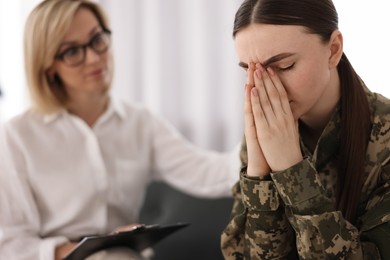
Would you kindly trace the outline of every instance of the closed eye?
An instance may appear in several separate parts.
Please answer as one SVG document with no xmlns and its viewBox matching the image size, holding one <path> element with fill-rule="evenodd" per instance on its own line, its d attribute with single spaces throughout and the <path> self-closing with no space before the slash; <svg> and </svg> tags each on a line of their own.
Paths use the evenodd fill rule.
<svg viewBox="0 0 390 260">
<path fill-rule="evenodd" d="M 281 71 L 286 71 L 290 70 L 294 67 L 295 63 L 292 63 L 292 64 L 285 67 L 279 67 L 278 70 Z"/>
</svg>

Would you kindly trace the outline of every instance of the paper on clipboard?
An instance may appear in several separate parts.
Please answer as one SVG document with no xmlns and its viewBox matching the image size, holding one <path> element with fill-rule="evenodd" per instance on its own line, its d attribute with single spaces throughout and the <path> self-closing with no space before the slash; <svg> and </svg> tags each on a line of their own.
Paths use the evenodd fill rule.
<svg viewBox="0 0 390 260">
<path fill-rule="evenodd" d="M 137 252 L 140 252 L 145 249 L 152 246 L 170 234 L 189 225 L 189 223 L 178 223 L 176 224 L 163 226 L 155 225 L 146 225 L 134 230 L 101 236 L 91 236 L 83 238 L 79 243 L 63 260 L 81 260 L 98 251 L 113 247 L 125 247 L 130 248 Z"/>
</svg>

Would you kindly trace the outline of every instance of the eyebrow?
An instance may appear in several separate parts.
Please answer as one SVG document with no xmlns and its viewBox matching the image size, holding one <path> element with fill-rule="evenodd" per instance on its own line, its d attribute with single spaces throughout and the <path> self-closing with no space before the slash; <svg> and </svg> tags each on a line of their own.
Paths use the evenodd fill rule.
<svg viewBox="0 0 390 260">
<path fill-rule="evenodd" d="M 273 56 L 264 62 L 260 64 L 264 67 L 267 67 L 272 64 L 279 61 L 294 55 L 294 53 L 281 53 L 274 56 Z M 246 69 L 248 68 L 248 64 L 243 62 L 239 62 L 239 66 L 244 68 Z"/>
<path fill-rule="evenodd" d="M 69 42 L 65 42 L 61 43 L 60 48 L 61 48 L 68 45 L 75 45 L 79 42 L 73 41 L 67 41 Z M 98 25 L 94 27 L 94 29 L 93 27 L 89 33 L 89 36 L 91 36 L 102 26 Z"/>
</svg>

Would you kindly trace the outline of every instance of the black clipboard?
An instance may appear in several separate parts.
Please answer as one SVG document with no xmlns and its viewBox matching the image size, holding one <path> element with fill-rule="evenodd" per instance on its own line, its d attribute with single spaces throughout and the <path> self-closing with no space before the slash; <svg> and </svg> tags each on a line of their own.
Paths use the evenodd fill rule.
<svg viewBox="0 0 390 260">
<path fill-rule="evenodd" d="M 163 226 L 157 225 L 142 225 L 133 230 L 101 236 L 92 236 L 84 237 L 74 249 L 63 259 L 66 260 L 82 260 L 94 253 L 98 251 L 113 247 L 125 247 L 130 248 L 137 252 L 140 252 L 145 249 L 152 246 L 167 236 L 189 225 L 189 223 L 178 223 L 176 224 Z"/>
</svg>

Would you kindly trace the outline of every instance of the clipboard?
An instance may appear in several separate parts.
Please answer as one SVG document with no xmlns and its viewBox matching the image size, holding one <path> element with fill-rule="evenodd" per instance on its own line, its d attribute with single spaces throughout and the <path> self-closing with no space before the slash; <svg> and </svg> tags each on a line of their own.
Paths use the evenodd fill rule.
<svg viewBox="0 0 390 260">
<path fill-rule="evenodd" d="M 78 244 L 63 260 L 82 260 L 94 253 L 98 251 L 113 247 L 125 247 L 130 248 L 137 252 L 140 252 L 145 249 L 152 246 L 169 235 L 189 225 L 189 223 L 179 223 L 165 226 L 155 225 L 142 225 L 133 230 L 121 232 L 118 233 L 100 236 L 88 236 L 83 238 Z"/>
</svg>

